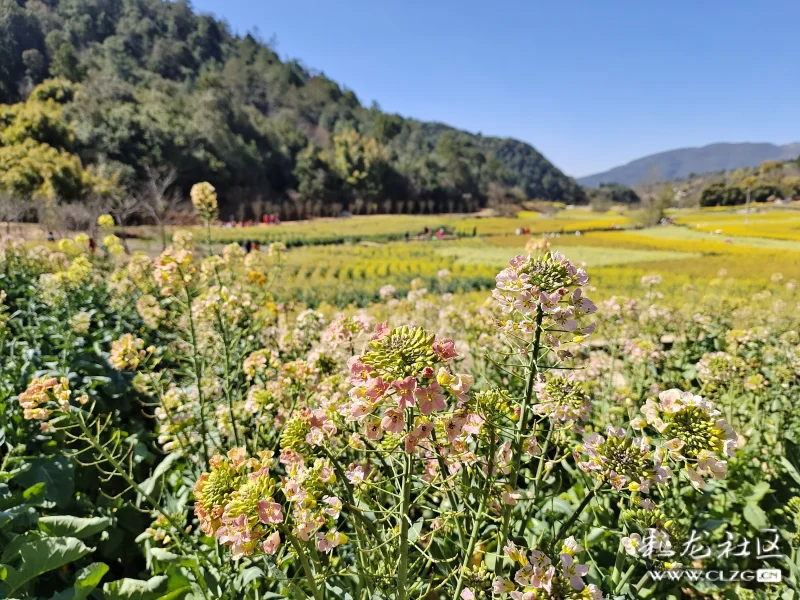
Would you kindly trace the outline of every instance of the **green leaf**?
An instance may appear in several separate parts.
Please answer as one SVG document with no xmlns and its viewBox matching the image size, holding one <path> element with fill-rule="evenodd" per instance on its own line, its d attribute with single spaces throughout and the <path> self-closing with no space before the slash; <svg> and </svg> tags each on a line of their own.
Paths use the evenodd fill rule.
<svg viewBox="0 0 800 600">
<path fill-rule="evenodd" d="M 68 536 L 83 539 L 101 532 L 111 525 L 113 519 L 106 517 L 99 517 L 83 518 L 65 515 L 41 517 L 39 520 L 39 528 L 50 536 Z"/>
<path fill-rule="evenodd" d="M 106 583 L 103 587 L 104 596 L 105 600 L 157 600 L 162 597 L 166 591 L 168 576 L 158 576 L 146 581 L 126 578 L 117 581 Z"/>
<path fill-rule="evenodd" d="M 98 586 L 104 575 L 108 572 L 109 568 L 105 563 L 97 562 L 98 563 L 93 563 L 82 569 L 79 572 L 76 578 L 75 587 L 81 590 L 86 590 L 87 594 Z"/>
<path fill-rule="evenodd" d="M 192 557 L 185 557 L 161 548 L 154 547 L 149 550 L 151 557 L 159 562 L 168 563 L 177 563 L 184 567 L 191 568 L 195 567 L 197 563 L 196 559 Z"/>
<path fill-rule="evenodd" d="M 74 586 L 68 589 L 58 593 L 51 597 L 50 600 L 85 600 L 91 593 L 98 586 L 104 575 L 108 572 L 109 568 L 105 563 L 93 563 L 78 572 Z"/>
<path fill-rule="evenodd" d="M 37 537 L 26 535 L 17 557 L 16 568 L 8 568 L 8 575 L 3 586 L 6 595 L 10 595 L 38 576 L 73 562 L 90 553 L 93 549 L 86 546 L 78 538 L 59 538 Z"/>
<path fill-rule="evenodd" d="M 757 504 L 749 503 L 745 506 L 743 513 L 744 518 L 748 521 L 753 528 L 760 531 L 767 528 L 769 525 L 766 513 Z"/>
<path fill-rule="evenodd" d="M 174 553 L 168 551 L 162 548 L 155 547 L 150 549 L 150 553 L 154 559 L 164 562 L 173 562 L 179 560 L 180 556 Z"/>
<path fill-rule="evenodd" d="M 408 533 L 408 542 L 412 543 L 416 542 L 421 532 L 423 525 L 423 519 L 420 519 L 411 526 Z"/>
<path fill-rule="evenodd" d="M 800 484 L 800 473 L 789 460 L 785 457 L 780 457 L 779 460 L 790 476 L 794 479 L 796 483 Z"/>
<path fill-rule="evenodd" d="M 331 593 L 332 597 L 338 600 L 353 600 L 351 594 L 340 587 L 332 584 L 328 582 L 325 582 L 325 586 Z"/>
<path fill-rule="evenodd" d="M 762 481 L 755 485 L 752 490 L 751 494 L 746 498 L 747 503 L 752 503 L 757 504 L 771 491 L 772 491 L 768 482 Z"/>
<path fill-rule="evenodd" d="M 55 503 L 61 508 L 67 507 L 72 503 L 75 486 L 74 466 L 70 460 L 63 456 L 52 457 L 35 459 L 31 461 L 31 468 L 17 477 L 16 481 L 22 485 L 32 486 L 37 483 L 45 486 L 46 498 Z"/>
<path fill-rule="evenodd" d="M 254 581 L 263 579 L 265 575 L 262 569 L 256 566 L 252 566 L 243 570 L 236 578 L 236 589 L 241 592 L 246 591 L 249 585 Z"/>
<path fill-rule="evenodd" d="M 34 502 L 40 500 L 45 496 L 46 488 L 46 482 L 39 482 L 29 487 L 22 492 L 22 496 L 23 500 Z"/>
</svg>

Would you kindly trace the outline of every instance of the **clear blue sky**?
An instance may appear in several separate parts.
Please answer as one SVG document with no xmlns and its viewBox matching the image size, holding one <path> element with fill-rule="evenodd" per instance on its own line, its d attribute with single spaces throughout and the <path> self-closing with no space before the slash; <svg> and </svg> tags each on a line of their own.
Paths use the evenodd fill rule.
<svg viewBox="0 0 800 600">
<path fill-rule="evenodd" d="M 276 38 L 279 55 L 297 59 L 355 91 L 365 106 L 376 100 L 383 110 L 425 120 L 435 120 L 487 135 L 511 136 L 531 143 L 560 168 L 574 177 L 590 174 L 654 152 L 721 141 L 762 141 L 780 143 L 800 141 L 800 54 L 798 50 L 799 0 L 671 0 L 658 2 L 619 0 L 576 0 L 572 2 L 538 0 L 193 0 L 193 7 L 225 19 L 237 34 L 257 29 L 263 39 Z"/>
</svg>

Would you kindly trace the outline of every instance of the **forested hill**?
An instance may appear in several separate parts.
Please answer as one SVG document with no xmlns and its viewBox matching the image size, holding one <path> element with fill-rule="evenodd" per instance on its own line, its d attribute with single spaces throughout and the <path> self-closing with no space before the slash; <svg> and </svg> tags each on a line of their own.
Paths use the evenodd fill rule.
<svg viewBox="0 0 800 600">
<path fill-rule="evenodd" d="M 495 198 L 524 197 L 578 203 L 586 200 L 583 190 L 529 145 L 518 141 L 470 134 L 439 123 L 423 123 L 363 106 L 353 92 L 296 61 L 283 61 L 270 46 L 250 36 L 234 36 L 225 23 L 193 11 L 188 3 L 147 0 L 0 0 L 0 103 L 0 171 L 0 191 L 72 201 L 116 188 L 131 191 L 144 184 L 153 172 L 177 171 L 177 187 L 185 191 L 195 181 L 208 180 L 216 186 L 226 212 L 255 201 L 296 208 L 296 215 L 372 211 L 427 212 L 475 210 Z"/>
</svg>

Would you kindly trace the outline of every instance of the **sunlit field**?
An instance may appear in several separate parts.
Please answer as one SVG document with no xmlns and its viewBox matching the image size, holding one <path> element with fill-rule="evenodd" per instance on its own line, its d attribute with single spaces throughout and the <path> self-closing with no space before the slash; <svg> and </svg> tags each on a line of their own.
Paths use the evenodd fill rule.
<svg viewBox="0 0 800 600">
<path fill-rule="evenodd" d="M 800 239 L 761 234 L 769 227 L 790 233 L 793 211 L 744 214 L 715 211 L 673 211 L 676 224 L 635 229 L 633 217 L 574 209 L 550 217 L 488 218 L 373 216 L 248 228 L 170 228 L 165 251 L 152 227 L 122 230 L 103 218 L 95 253 L 83 232 L 48 243 L 32 228 L 17 229 L 25 239 L 6 238 L 0 250 L 0 401 L 5 419 L 0 528 L 8 541 L 0 570 L 3 597 L 138 599 L 449 599 L 784 599 L 797 598 L 800 522 L 799 333 Z M 679 568 L 735 570 L 781 569 L 783 583 L 756 586 L 750 581 L 676 582 L 663 575 Z M 719 551 L 732 541 L 780 549 L 767 558 Z M 234 239 L 262 242 L 249 253 Z M 417 237 L 425 227 L 448 235 Z"/>
</svg>

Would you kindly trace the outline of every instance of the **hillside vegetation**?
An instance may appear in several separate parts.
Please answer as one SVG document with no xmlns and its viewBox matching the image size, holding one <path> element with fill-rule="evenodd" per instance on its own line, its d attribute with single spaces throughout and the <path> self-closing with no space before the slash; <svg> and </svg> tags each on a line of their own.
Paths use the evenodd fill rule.
<svg viewBox="0 0 800 600">
<path fill-rule="evenodd" d="M 799 160 L 779 161 L 766 161 L 755 167 L 693 176 L 685 179 L 671 182 L 637 186 L 636 190 L 642 198 L 659 197 L 669 197 L 674 206 L 731 206 L 745 204 L 747 200 L 747 192 L 750 191 L 750 200 L 755 203 L 800 198 L 800 164 Z"/>
<path fill-rule="evenodd" d="M 293 60 L 282 60 L 272 47 L 251 35 L 237 36 L 213 16 L 195 14 L 188 3 L 151 0 L 0 0 L 0 135 L 0 187 L 20 198 L 40 197 L 51 202 L 85 200 L 95 195 L 137 190 L 175 170 L 175 189 L 185 193 L 194 181 L 209 180 L 219 192 L 223 217 L 257 218 L 265 212 L 280 212 L 283 219 L 338 214 L 344 210 L 356 213 L 392 212 L 415 213 L 470 211 L 513 197 L 577 203 L 586 201 L 582 189 L 532 147 L 519 141 L 470 134 L 439 123 L 425 123 L 382 112 L 378 106 L 364 107 L 354 92 Z"/>
<path fill-rule="evenodd" d="M 603 183 L 616 183 L 631 186 L 689 178 L 696 174 L 702 174 L 757 166 L 767 160 L 790 160 L 800 155 L 800 144 L 788 144 L 781 146 L 765 143 L 719 143 L 700 147 L 676 149 L 647 156 L 604 172 L 583 177 L 578 180 L 581 185 L 595 187 Z"/>
</svg>

